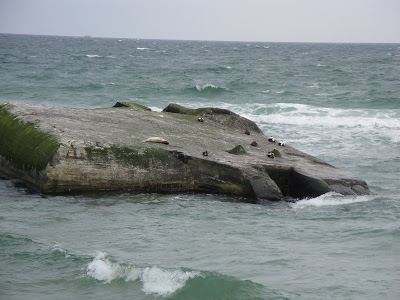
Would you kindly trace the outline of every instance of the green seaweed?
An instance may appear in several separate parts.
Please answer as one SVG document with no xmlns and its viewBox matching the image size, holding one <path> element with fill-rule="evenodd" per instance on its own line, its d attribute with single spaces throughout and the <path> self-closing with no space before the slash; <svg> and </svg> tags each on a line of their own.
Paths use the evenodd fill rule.
<svg viewBox="0 0 400 300">
<path fill-rule="evenodd" d="M 17 167 L 29 167 L 36 168 L 37 171 L 43 170 L 47 165 L 51 158 L 58 149 L 60 145 L 56 138 L 48 134 L 37 129 L 33 123 L 27 123 L 17 119 L 14 115 L 10 114 L 4 105 L 0 105 L 0 155 L 12 161 Z"/>
</svg>

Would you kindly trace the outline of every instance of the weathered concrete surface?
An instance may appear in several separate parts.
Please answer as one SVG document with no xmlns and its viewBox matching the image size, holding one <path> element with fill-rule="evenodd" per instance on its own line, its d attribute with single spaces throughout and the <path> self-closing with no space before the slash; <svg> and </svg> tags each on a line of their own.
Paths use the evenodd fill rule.
<svg viewBox="0 0 400 300">
<path fill-rule="evenodd" d="M 8 103 L 0 106 L 0 173 L 19 178 L 40 189 L 43 193 L 56 194 L 76 192 L 108 190 L 113 191 L 126 190 L 147 192 L 170 193 L 191 192 L 218 193 L 245 196 L 251 199 L 262 199 L 279 200 L 286 196 L 300 198 L 317 196 L 330 191 L 354 195 L 370 194 L 367 184 L 346 171 L 338 169 L 318 159 L 288 146 L 282 147 L 269 141 L 256 124 L 227 110 L 211 108 L 192 110 L 172 103 L 162 112 L 153 112 L 142 106 L 131 103 L 118 103 L 114 108 L 92 109 L 79 109 L 19 103 Z M 170 144 L 143 143 L 148 137 L 163 137 Z M 275 149 L 275 158 L 268 158 L 267 153 Z M 255 140 L 258 146 L 250 145 Z M 203 118 L 203 122 L 198 121 L 199 116 Z M 19 153 L 19 148 L 26 149 Z M 33 154 L 36 159 L 29 159 Z M 34 144 L 31 149 L 25 148 Z"/>
</svg>

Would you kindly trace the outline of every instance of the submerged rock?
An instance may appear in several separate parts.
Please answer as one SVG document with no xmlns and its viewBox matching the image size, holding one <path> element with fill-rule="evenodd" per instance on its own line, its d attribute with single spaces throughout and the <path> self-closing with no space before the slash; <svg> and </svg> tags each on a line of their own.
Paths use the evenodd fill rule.
<svg viewBox="0 0 400 300">
<path fill-rule="evenodd" d="M 284 197 L 300 198 L 317 196 L 330 191 L 348 195 L 359 195 L 370 194 L 367 184 L 346 171 L 338 169 L 318 159 L 286 145 L 277 151 L 255 123 L 228 110 L 213 108 L 190 109 L 176 104 L 170 104 L 161 112 L 154 112 L 143 106 L 132 103 L 121 102 L 111 108 L 93 109 L 81 109 L 17 103 L 8 103 L 0 106 L 0 173 L 20 179 L 48 194 L 78 193 L 88 191 L 118 191 L 125 190 L 145 192 L 172 193 L 190 192 L 238 195 L 254 199 L 280 200 Z M 165 140 L 169 143 L 142 142 L 150 137 Z M 241 155 L 229 155 L 225 149 L 231 149 Z M 274 159 L 267 158 L 267 152 L 275 151 Z M 250 146 L 253 140 L 257 140 L 257 147 Z M 245 129 L 251 132 L 251 136 L 243 133 Z M 200 116 L 204 121 L 198 122 Z"/>
</svg>

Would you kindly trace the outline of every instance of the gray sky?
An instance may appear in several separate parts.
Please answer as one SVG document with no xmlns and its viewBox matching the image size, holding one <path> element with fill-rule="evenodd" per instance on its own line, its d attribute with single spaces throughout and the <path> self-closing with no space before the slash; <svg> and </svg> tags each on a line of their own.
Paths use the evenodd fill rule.
<svg viewBox="0 0 400 300">
<path fill-rule="evenodd" d="M 80 36 L 88 35 L 106 37 L 160 39 L 211 40 L 291 42 L 400 42 L 400 0 L 39 0 L 38 0 L 0 0 L 0 33 L 11 33 Z"/>
</svg>

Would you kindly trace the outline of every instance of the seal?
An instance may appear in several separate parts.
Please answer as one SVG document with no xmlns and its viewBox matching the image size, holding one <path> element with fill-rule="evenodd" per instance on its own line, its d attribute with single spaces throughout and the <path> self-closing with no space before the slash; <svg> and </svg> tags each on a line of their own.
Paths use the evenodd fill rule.
<svg viewBox="0 0 400 300">
<path fill-rule="evenodd" d="M 280 146 L 284 146 L 287 144 L 285 142 L 281 141 L 277 144 Z"/>
<path fill-rule="evenodd" d="M 159 137 L 151 137 L 147 139 L 142 142 L 158 143 L 160 143 L 168 145 L 170 143 L 163 138 Z"/>
<path fill-rule="evenodd" d="M 273 152 L 268 152 L 268 157 L 270 158 L 274 158 L 275 156 Z"/>
<path fill-rule="evenodd" d="M 250 134 L 249 130 L 246 129 L 244 133 L 247 135 L 251 135 Z"/>
<path fill-rule="evenodd" d="M 205 151 L 201 154 L 203 154 L 203 156 L 208 156 L 208 151 Z"/>
<path fill-rule="evenodd" d="M 198 120 L 200 122 L 204 122 L 204 121 L 203 117 L 199 117 Z"/>
<path fill-rule="evenodd" d="M 275 137 L 274 139 L 271 135 L 268 139 L 269 142 L 274 142 L 275 143 L 276 142 Z"/>
<path fill-rule="evenodd" d="M 254 140 L 251 144 L 251 146 L 255 146 L 254 147 L 258 146 L 258 143 L 255 141 Z"/>
</svg>

